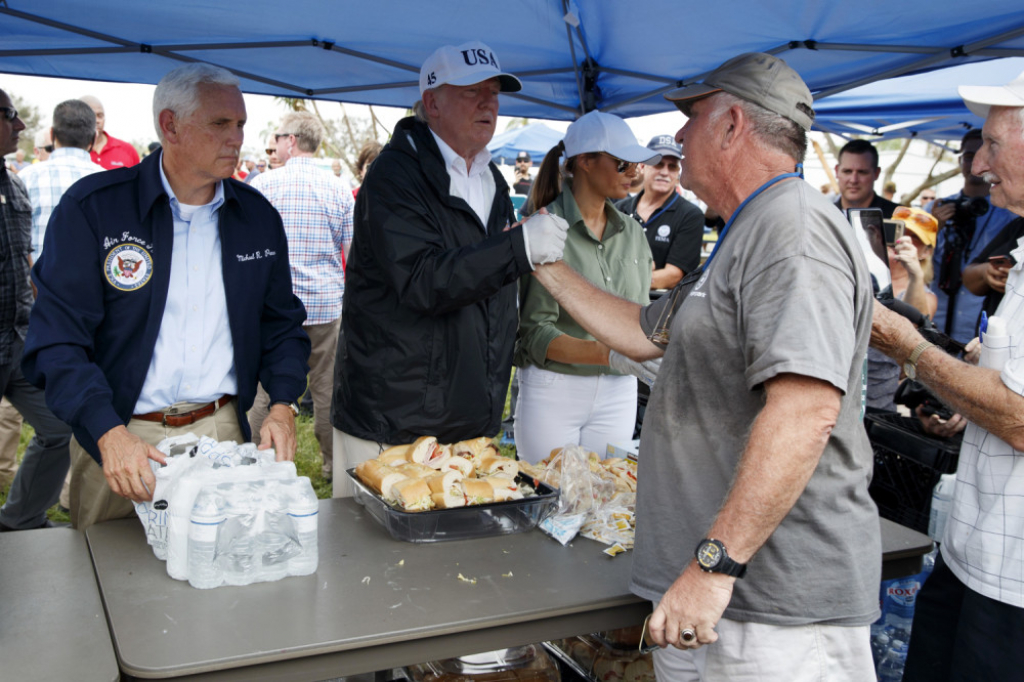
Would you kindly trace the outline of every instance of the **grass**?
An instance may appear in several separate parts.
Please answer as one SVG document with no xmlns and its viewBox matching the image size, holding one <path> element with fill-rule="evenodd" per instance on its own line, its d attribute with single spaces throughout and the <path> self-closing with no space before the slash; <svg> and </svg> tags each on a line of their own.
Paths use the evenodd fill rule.
<svg viewBox="0 0 1024 682">
<path fill-rule="evenodd" d="M 296 418 L 297 436 L 296 468 L 299 476 L 308 476 L 319 499 L 327 499 L 332 496 L 332 483 L 323 477 L 321 470 L 321 460 L 318 444 L 314 434 L 312 417 L 301 415 Z M 17 456 L 18 463 L 22 460 L 26 446 L 35 433 L 28 424 L 23 424 Z M 70 522 L 70 517 L 60 509 L 59 505 L 55 505 L 46 512 L 50 520 L 56 522 Z M 509 457 L 515 457 L 515 446 L 498 446 L 502 454 Z M 4 487 L 0 492 L 0 506 L 6 501 L 8 489 Z M 509 413 L 510 394 L 506 395 L 505 416 Z M 336 475 L 345 475 L 343 471 Z"/>
</svg>

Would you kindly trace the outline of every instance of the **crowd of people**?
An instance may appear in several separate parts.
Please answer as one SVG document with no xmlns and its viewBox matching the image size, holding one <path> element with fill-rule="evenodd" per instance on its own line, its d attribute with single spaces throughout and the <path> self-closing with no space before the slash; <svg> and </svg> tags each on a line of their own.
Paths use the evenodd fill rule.
<svg viewBox="0 0 1024 682">
<path fill-rule="evenodd" d="M 869 625 L 877 619 L 881 545 L 877 510 L 868 493 L 874 457 L 863 424 L 864 397 L 889 403 L 901 373 L 924 384 L 956 413 L 951 420 L 920 414 L 931 433 L 965 432 L 952 510 L 934 572 L 920 594 L 907 663 L 907 680 L 1008 679 L 1021 667 L 1016 639 L 1024 626 L 1024 530 L 1017 457 L 1024 448 L 1024 313 L 1021 308 L 1024 213 L 1024 80 L 1003 88 L 962 88 L 964 100 L 986 123 L 960 141 L 964 190 L 919 207 L 900 206 L 875 193 L 879 154 L 868 141 L 853 140 L 839 151 L 835 202 L 801 180 L 814 99 L 800 76 L 778 57 L 752 52 L 727 61 L 701 81 L 665 94 L 686 117 L 685 126 L 641 146 L 623 119 L 594 110 L 575 121 L 533 174 L 530 154 L 519 154 L 511 189 L 487 151 L 499 114 L 499 96 L 523 87 L 485 43 L 440 47 L 422 65 L 414 114 L 398 122 L 388 145 L 364 147 L 356 164 L 362 184 L 355 196 L 339 174 L 313 163 L 326 131 L 316 116 L 300 111 L 284 116 L 267 142 L 266 160 L 241 156 L 246 111 L 237 76 L 196 62 L 166 73 L 153 94 L 158 146 L 144 158 L 105 130 L 103 104 L 91 97 L 61 102 L 36 146 L 48 158 L 0 173 L 0 392 L 36 431 L 0 514 L 0 531 L 41 528 L 67 477 L 72 524 L 78 529 L 134 514 L 133 502 L 151 499 L 160 439 L 186 432 L 273 447 L 278 459 L 294 458 L 296 400 L 310 390 L 315 434 L 335 498 L 353 494 L 344 472 L 389 448 L 430 434 L 445 443 L 498 434 L 513 366 L 518 367 L 517 454 L 533 463 L 570 442 L 595 451 L 631 438 L 637 407 L 637 379 L 652 387 L 641 436 L 632 591 L 651 602 L 656 672 L 664 680 L 818 679 L 873 680 Z M 902 221 L 907 232 L 889 247 L 884 282 L 864 231 L 852 227 L 844 211 L 868 208 Z M 981 312 L 1007 321 L 1010 359 L 1001 367 L 976 366 Z M 903 301 L 969 350 L 955 359 L 921 336 L 915 325 L 875 301 L 886 296 Z M 0 154 L 12 154 L 25 127 L 6 92 L 0 90 Z M 720 226 L 713 252 L 701 262 L 704 223 Z M 527 194 L 525 218 L 518 220 L 511 193 Z M 679 195 L 682 185 L 708 206 L 708 215 Z"/>
</svg>

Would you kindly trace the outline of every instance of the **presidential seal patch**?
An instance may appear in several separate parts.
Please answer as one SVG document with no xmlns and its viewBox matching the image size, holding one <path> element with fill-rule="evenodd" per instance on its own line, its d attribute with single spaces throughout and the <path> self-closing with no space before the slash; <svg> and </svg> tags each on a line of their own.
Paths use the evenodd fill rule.
<svg viewBox="0 0 1024 682">
<path fill-rule="evenodd" d="M 133 244 L 122 244 L 113 248 L 106 257 L 104 269 L 107 280 L 115 288 L 122 291 L 132 291 L 140 288 L 147 284 L 151 277 L 153 268 L 152 256 L 143 247 Z"/>
</svg>

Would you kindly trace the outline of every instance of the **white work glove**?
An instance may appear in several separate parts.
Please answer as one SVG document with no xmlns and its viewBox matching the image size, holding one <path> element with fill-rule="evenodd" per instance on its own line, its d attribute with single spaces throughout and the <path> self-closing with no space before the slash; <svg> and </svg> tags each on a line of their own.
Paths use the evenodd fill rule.
<svg viewBox="0 0 1024 682">
<path fill-rule="evenodd" d="M 608 363 L 610 368 L 622 373 L 635 376 L 649 386 L 653 386 L 655 380 L 660 369 L 662 358 L 660 357 L 650 360 L 642 362 L 637 362 L 621 354 L 614 350 L 610 350 Z"/>
<path fill-rule="evenodd" d="M 534 214 L 522 224 L 525 248 L 532 267 L 538 265 L 556 262 L 562 259 L 567 232 L 569 225 L 563 218 L 548 213 Z"/>
</svg>

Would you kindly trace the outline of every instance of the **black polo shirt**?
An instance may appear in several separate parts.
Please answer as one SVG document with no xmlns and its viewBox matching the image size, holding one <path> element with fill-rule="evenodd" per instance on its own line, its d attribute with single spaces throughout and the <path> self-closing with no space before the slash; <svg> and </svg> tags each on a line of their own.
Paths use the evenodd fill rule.
<svg viewBox="0 0 1024 682">
<path fill-rule="evenodd" d="M 662 269 L 668 264 L 672 264 L 688 274 L 696 270 L 699 265 L 703 238 L 704 217 L 701 209 L 674 192 L 651 216 L 646 223 L 637 213 L 637 207 L 643 195 L 642 191 L 635 196 L 623 199 L 616 203 L 616 207 L 624 213 L 631 216 L 644 228 L 653 257 L 656 269 Z"/>
<path fill-rule="evenodd" d="M 875 193 L 871 202 L 869 208 L 877 208 L 882 210 L 884 219 L 891 219 L 894 211 L 899 205 L 878 195 Z M 842 207 L 842 200 L 841 197 L 835 201 L 835 206 L 845 213 L 845 211 Z"/>
</svg>

